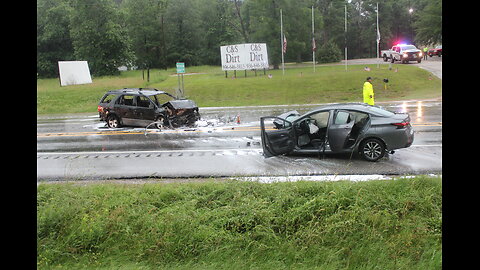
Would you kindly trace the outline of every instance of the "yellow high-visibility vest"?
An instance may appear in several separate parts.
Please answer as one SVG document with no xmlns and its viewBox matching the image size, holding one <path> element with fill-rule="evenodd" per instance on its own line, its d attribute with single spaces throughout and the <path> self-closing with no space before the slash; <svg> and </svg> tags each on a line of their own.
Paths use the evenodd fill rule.
<svg viewBox="0 0 480 270">
<path fill-rule="evenodd" d="M 368 104 L 370 105 L 374 105 L 374 97 L 373 86 L 370 82 L 366 81 L 363 86 L 363 102 Z M 370 97 L 371 96 L 373 97 Z"/>
</svg>

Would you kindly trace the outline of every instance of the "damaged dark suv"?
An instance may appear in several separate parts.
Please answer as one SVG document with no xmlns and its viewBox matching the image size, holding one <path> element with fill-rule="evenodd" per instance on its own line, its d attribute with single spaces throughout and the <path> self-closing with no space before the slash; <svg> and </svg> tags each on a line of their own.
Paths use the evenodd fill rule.
<svg viewBox="0 0 480 270">
<path fill-rule="evenodd" d="M 160 129 L 166 127 L 173 128 L 183 126 L 193 126 L 196 121 L 200 119 L 199 109 L 194 101 L 186 99 L 178 99 L 169 93 L 155 89 L 139 88 L 125 88 L 123 89 L 108 91 L 102 98 L 97 108 L 101 120 L 106 121 L 108 128 L 117 128 L 123 126 L 137 126 L 144 127 L 153 126 Z"/>
</svg>

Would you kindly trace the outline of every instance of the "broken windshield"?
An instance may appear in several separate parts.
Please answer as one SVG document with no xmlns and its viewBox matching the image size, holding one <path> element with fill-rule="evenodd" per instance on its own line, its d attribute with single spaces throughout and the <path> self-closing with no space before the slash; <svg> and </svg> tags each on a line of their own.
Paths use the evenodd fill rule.
<svg viewBox="0 0 480 270">
<path fill-rule="evenodd" d="M 163 94 L 158 94 L 149 97 L 159 106 L 161 106 L 166 103 L 174 99 L 175 98 L 167 94 Z"/>
</svg>

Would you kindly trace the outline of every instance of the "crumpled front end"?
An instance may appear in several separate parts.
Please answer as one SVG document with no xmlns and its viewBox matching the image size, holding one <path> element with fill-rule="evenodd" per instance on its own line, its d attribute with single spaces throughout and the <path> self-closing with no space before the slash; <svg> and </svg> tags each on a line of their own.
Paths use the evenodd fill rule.
<svg viewBox="0 0 480 270">
<path fill-rule="evenodd" d="M 199 110 L 198 107 L 194 101 L 185 99 L 181 99 L 179 100 L 174 100 L 167 102 L 164 106 L 167 112 L 168 117 L 172 126 L 174 127 L 185 126 L 193 126 L 200 118 Z"/>
</svg>

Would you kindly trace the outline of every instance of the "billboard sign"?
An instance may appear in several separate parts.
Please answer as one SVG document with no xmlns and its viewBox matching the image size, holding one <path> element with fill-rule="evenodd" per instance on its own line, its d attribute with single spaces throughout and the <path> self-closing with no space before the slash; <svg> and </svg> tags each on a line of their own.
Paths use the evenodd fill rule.
<svg viewBox="0 0 480 270">
<path fill-rule="evenodd" d="M 237 44 L 233 45 L 221 46 L 220 49 L 222 65 L 222 70 L 238 70 L 265 69 L 269 69 L 267 47 L 265 43 L 249 43 L 247 44 Z"/>
<path fill-rule="evenodd" d="M 61 87 L 62 86 L 92 83 L 92 79 L 90 73 L 87 61 L 58 61 L 60 80 Z"/>
</svg>

